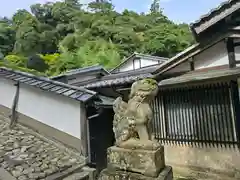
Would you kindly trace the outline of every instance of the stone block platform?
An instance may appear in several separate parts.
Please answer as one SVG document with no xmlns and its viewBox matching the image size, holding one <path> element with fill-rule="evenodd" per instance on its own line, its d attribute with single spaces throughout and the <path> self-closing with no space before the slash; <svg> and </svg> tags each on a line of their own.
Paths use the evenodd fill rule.
<svg viewBox="0 0 240 180">
<path fill-rule="evenodd" d="M 172 168 L 165 165 L 164 151 L 164 147 L 162 146 L 155 150 L 129 149 L 125 149 L 114 146 L 109 148 L 108 149 L 108 165 L 107 169 L 103 170 L 99 176 L 99 180 L 156 180 L 172 180 L 173 177 Z"/>
<path fill-rule="evenodd" d="M 172 169 L 170 166 L 166 166 L 159 174 L 158 177 L 151 177 L 143 175 L 138 173 L 123 171 L 109 168 L 102 171 L 98 179 L 99 180 L 172 180 L 173 178 L 173 174 Z"/>
<path fill-rule="evenodd" d="M 135 150 L 119 148 L 115 146 L 108 148 L 108 165 L 110 168 L 112 167 L 117 169 L 135 172 L 148 176 L 155 177 L 157 177 L 161 170 L 165 167 L 164 150 L 163 146 L 162 146 L 158 149 L 153 151 L 137 149 Z"/>
</svg>

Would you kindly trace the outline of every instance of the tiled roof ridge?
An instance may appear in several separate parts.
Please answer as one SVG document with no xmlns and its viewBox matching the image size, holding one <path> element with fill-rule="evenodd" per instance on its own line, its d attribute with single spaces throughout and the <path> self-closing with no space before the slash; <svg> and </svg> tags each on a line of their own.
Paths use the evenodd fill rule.
<svg viewBox="0 0 240 180">
<path fill-rule="evenodd" d="M 167 60 L 170 58 L 160 56 L 150 55 L 151 54 L 137 53 L 138 52 L 134 53 L 136 56 L 143 56 L 156 59 L 157 60 L 164 60 L 162 61 Z"/>
<path fill-rule="evenodd" d="M 85 67 L 74 69 L 72 69 L 56 76 L 52 76 L 51 79 L 53 79 L 64 76 L 75 75 L 75 74 L 82 73 L 81 71 L 85 72 L 88 71 L 88 72 L 100 70 L 104 71 L 105 73 L 109 74 L 111 73 L 102 66 L 103 65 L 95 64 L 97 65 L 93 65 L 91 66 Z"/>
<path fill-rule="evenodd" d="M 42 87 L 51 85 L 53 87 L 49 87 L 49 89 L 45 88 L 43 88 L 44 90 L 48 90 L 52 89 L 56 86 L 60 86 L 60 88 L 54 91 L 55 90 L 50 90 L 53 92 L 57 92 L 58 94 L 62 94 L 68 97 L 82 101 L 83 100 L 78 99 L 78 97 L 73 96 L 73 94 L 81 92 L 89 95 L 89 98 L 96 95 L 97 93 L 93 91 L 80 87 L 74 86 L 60 82 L 49 79 L 50 78 L 42 77 L 38 76 L 24 72 L 11 69 L 3 67 L 0 67 L 0 76 L 17 81 L 21 82 L 19 83 L 24 83 L 41 89 L 43 89 L 39 86 L 43 85 Z M 27 82 L 32 80 L 39 81 L 39 83 L 34 82 L 33 84 L 31 83 L 28 84 Z M 64 88 L 64 91 L 62 92 L 58 92 L 59 89 L 60 89 L 63 88 Z M 14 75 L 19 75 L 21 77 L 17 77 L 17 79 Z M 79 97 L 83 95 L 82 93 Z M 12 74 L 13 74 L 13 76 L 11 75 Z"/>
<path fill-rule="evenodd" d="M 239 1 L 237 0 L 228 0 L 226 1 L 225 1 L 221 3 L 217 7 L 213 8 L 207 13 L 201 16 L 200 17 L 199 19 L 191 23 L 190 24 L 191 28 L 192 27 L 196 26 L 200 24 L 205 20 L 211 18 L 211 16 L 214 16 L 214 14 L 226 7 L 228 6 L 235 1 Z"/>
<path fill-rule="evenodd" d="M 105 79 L 95 82 L 84 85 L 80 86 L 82 87 L 87 88 L 95 88 L 110 87 L 115 86 L 122 85 L 135 82 L 135 81 L 140 80 L 146 78 L 151 78 L 154 76 L 150 73 L 146 73 L 142 74 L 138 74 L 124 77 L 120 77 L 112 79 Z"/>
<path fill-rule="evenodd" d="M 110 75 L 106 75 L 100 78 L 95 81 L 80 84 L 80 87 L 91 89 L 96 88 L 104 87 L 108 87 L 122 85 L 132 83 L 135 81 L 146 78 L 151 78 L 153 77 L 152 73 L 159 67 L 159 64 L 155 64 L 153 65 L 147 66 L 139 69 L 121 72 L 109 74 Z"/>
<path fill-rule="evenodd" d="M 10 71 L 14 73 L 20 74 L 26 76 L 38 79 L 42 81 L 49 82 L 54 84 L 63 86 L 68 87 L 72 89 L 79 90 L 87 92 L 91 94 L 96 94 L 96 92 L 89 90 L 87 90 L 87 89 L 75 86 L 71 86 L 71 85 L 56 81 L 50 79 L 45 77 L 38 76 L 28 73 L 16 70 L 14 70 L 7 68 L 1 67 L 0 70 L 3 69 L 10 72 Z"/>
<path fill-rule="evenodd" d="M 94 64 L 96 65 L 89 66 L 78 68 L 73 69 L 66 71 L 66 73 L 71 72 L 72 72 L 83 69 L 85 70 L 86 69 L 97 68 L 104 69 L 104 67 L 103 66 L 99 64 Z"/>
</svg>

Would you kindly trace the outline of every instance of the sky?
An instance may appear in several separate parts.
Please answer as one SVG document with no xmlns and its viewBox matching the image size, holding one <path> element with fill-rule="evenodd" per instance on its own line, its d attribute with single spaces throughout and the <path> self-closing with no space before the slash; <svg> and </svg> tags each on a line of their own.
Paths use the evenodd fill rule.
<svg viewBox="0 0 240 180">
<path fill-rule="evenodd" d="M 217 7 L 220 3 L 224 1 L 225 0 L 161 0 L 161 8 L 163 8 L 163 11 L 166 16 L 170 19 L 177 23 L 189 23 L 193 22 L 198 19 L 202 15 L 207 13 L 213 8 Z M 4 16 L 11 17 L 11 15 L 19 9 L 27 9 L 29 10 L 30 5 L 34 4 L 35 3 L 43 3 L 53 1 L 57 1 L 55 0 L 5 0 L 1 3 L 0 10 L 0 16 Z M 113 4 L 115 5 L 115 9 L 118 11 L 123 11 L 121 10 L 128 9 L 133 10 L 139 12 L 147 12 L 149 9 L 152 0 L 112 0 Z M 80 2 L 86 2 L 90 0 L 88 0 L 80 0 Z"/>
</svg>

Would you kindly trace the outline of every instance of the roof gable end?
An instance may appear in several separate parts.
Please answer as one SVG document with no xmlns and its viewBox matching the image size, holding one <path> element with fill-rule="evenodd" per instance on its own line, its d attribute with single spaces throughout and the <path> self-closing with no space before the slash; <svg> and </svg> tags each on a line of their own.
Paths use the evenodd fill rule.
<svg viewBox="0 0 240 180">
<path fill-rule="evenodd" d="M 198 35 L 199 34 L 203 32 L 215 24 L 224 19 L 227 17 L 240 9 L 240 1 L 238 0 L 229 0 L 222 3 L 217 7 L 213 9 L 210 10 L 209 13 L 206 14 L 201 16 L 200 19 L 191 24 L 190 25 L 191 29 L 193 32 L 193 33 Z"/>
<path fill-rule="evenodd" d="M 162 63 L 168 60 L 168 58 L 156 56 L 152 56 L 147 54 L 136 53 L 136 52 L 134 53 L 124 60 L 118 65 L 113 69 L 109 72 L 114 73 L 115 73 L 115 71 L 119 68 L 120 68 L 128 62 L 129 62 L 135 59 L 143 59 L 143 58 L 147 60 L 158 61 L 160 61 Z"/>
</svg>

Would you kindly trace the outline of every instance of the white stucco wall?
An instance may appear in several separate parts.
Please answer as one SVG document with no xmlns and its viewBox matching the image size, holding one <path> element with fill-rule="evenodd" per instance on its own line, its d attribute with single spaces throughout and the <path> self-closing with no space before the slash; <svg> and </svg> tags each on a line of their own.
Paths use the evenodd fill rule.
<svg viewBox="0 0 240 180">
<path fill-rule="evenodd" d="M 118 68 L 119 70 L 119 72 L 123 72 L 132 70 L 141 68 L 149 66 L 158 64 L 158 61 L 145 59 L 136 59 L 134 60 L 132 59 L 130 60 Z"/>
<path fill-rule="evenodd" d="M 240 61 L 240 46 L 236 46 L 235 49 L 235 57 L 236 61 Z M 234 39 L 235 44 L 236 43 L 239 43 L 240 42 L 240 38 L 238 38 Z M 240 64 L 237 64 L 237 68 L 238 66 L 239 68 Z"/>
<path fill-rule="evenodd" d="M 134 64 L 133 69 L 137 69 L 141 68 L 141 62 L 140 61 L 142 60 L 138 59 L 136 59 L 132 61 Z"/>
<path fill-rule="evenodd" d="M 40 122 L 48 125 L 75 137 L 81 139 L 80 120 L 80 116 L 82 111 L 84 111 L 80 109 L 80 102 L 71 99 L 66 97 L 49 92 L 43 91 L 39 89 L 26 85 L 20 84 L 20 92 L 19 97 L 18 112 L 19 112 Z M 6 79 L 0 78 L 0 104 L 11 109 L 16 90 L 16 86 L 13 86 L 14 82 Z"/>
<path fill-rule="evenodd" d="M 119 69 L 119 72 L 123 72 L 133 70 L 133 62 L 134 61 L 130 60 L 129 61 L 125 63 L 117 69 Z"/>
<path fill-rule="evenodd" d="M 141 67 L 144 67 L 158 64 L 159 62 L 155 60 L 141 59 Z"/>
<path fill-rule="evenodd" d="M 235 57 L 236 61 L 240 61 L 240 46 L 236 46 L 238 47 L 235 47 Z"/>
<path fill-rule="evenodd" d="M 207 49 L 195 56 L 194 57 L 194 66 L 196 70 L 199 69 L 208 68 L 218 66 L 227 65 L 228 63 L 228 56 L 226 46 L 226 44 L 222 41 Z"/>
</svg>

